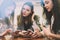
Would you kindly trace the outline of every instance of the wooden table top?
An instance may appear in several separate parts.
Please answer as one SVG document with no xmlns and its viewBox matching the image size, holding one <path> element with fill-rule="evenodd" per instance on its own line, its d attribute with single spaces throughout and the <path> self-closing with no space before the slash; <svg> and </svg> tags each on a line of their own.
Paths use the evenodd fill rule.
<svg viewBox="0 0 60 40">
<path fill-rule="evenodd" d="M 14 40 L 44 40 L 44 38 L 14 38 Z"/>
<path fill-rule="evenodd" d="M 22 38 L 18 37 L 20 38 L 13 38 L 12 40 L 44 40 L 44 38 Z M 6 38 L 8 39 L 2 38 L 0 38 L 0 40 L 10 40 L 12 39 L 10 39 Z"/>
</svg>

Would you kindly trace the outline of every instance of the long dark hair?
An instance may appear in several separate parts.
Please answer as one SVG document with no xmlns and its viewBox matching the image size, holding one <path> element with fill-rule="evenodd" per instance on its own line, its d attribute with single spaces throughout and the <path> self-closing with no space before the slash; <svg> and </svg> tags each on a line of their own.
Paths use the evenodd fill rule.
<svg viewBox="0 0 60 40">
<path fill-rule="evenodd" d="M 52 0 L 54 5 L 53 11 L 54 13 L 54 23 L 52 29 L 56 34 L 59 29 L 60 31 L 60 1 L 58 0 Z"/>
<path fill-rule="evenodd" d="M 46 13 L 47 18 L 46 18 L 48 21 L 50 25 L 51 23 L 51 18 L 53 14 L 54 16 L 54 20 L 53 24 L 52 29 L 55 33 L 60 29 L 60 7 L 59 3 L 60 1 L 58 0 L 52 0 L 53 4 L 54 5 L 52 10 L 49 12 L 44 8 L 44 12 Z"/>
<path fill-rule="evenodd" d="M 34 12 L 33 9 L 33 4 L 29 2 L 26 3 L 22 6 L 27 5 L 31 7 L 31 12 L 27 17 L 23 17 L 22 14 L 22 9 L 21 11 L 21 15 L 19 15 L 18 20 L 18 26 L 24 25 L 25 27 L 24 23 L 25 25 L 25 21 L 29 22 L 27 24 L 27 26 L 31 26 L 32 24 L 32 16 Z M 22 8 L 23 10 L 23 7 Z"/>
</svg>

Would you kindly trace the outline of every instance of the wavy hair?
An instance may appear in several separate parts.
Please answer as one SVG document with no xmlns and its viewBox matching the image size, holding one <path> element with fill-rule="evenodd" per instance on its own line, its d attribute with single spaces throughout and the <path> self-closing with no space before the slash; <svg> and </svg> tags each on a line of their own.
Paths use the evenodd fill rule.
<svg viewBox="0 0 60 40">
<path fill-rule="evenodd" d="M 22 8 L 23 10 L 24 5 L 28 5 L 31 9 L 31 11 L 30 15 L 26 16 L 28 17 L 23 17 L 22 14 L 22 10 L 21 11 L 21 15 L 19 15 L 17 19 L 18 21 L 18 26 L 24 25 L 24 22 L 27 21 L 28 22 L 27 25 L 30 26 L 32 25 L 32 16 L 34 12 L 33 10 L 34 8 L 33 9 L 33 4 L 30 2 L 26 2 L 23 6 Z"/>
</svg>

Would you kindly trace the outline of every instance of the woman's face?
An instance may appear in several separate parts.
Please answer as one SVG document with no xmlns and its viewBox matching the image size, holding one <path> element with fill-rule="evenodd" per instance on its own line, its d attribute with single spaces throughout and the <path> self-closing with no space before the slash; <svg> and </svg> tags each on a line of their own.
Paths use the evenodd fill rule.
<svg viewBox="0 0 60 40">
<path fill-rule="evenodd" d="M 22 15 L 25 17 L 29 16 L 31 12 L 31 7 L 27 5 L 24 5 L 22 11 Z"/>
<path fill-rule="evenodd" d="M 52 0 L 44 0 L 44 6 L 47 10 L 49 12 L 52 10 L 53 6 L 53 4 Z"/>
</svg>

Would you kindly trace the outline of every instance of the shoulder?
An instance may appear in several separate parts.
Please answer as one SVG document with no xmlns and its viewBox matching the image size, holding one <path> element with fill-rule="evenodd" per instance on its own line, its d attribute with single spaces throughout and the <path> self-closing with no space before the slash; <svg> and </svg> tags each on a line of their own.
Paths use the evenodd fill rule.
<svg viewBox="0 0 60 40">
<path fill-rule="evenodd" d="M 34 15 L 34 20 L 37 21 L 41 18 L 37 15 Z"/>
<path fill-rule="evenodd" d="M 38 25 L 39 27 L 40 23 L 39 20 L 40 22 L 40 17 L 38 15 L 34 15 L 34 19 L 37 25 Z"/>
</svg>

